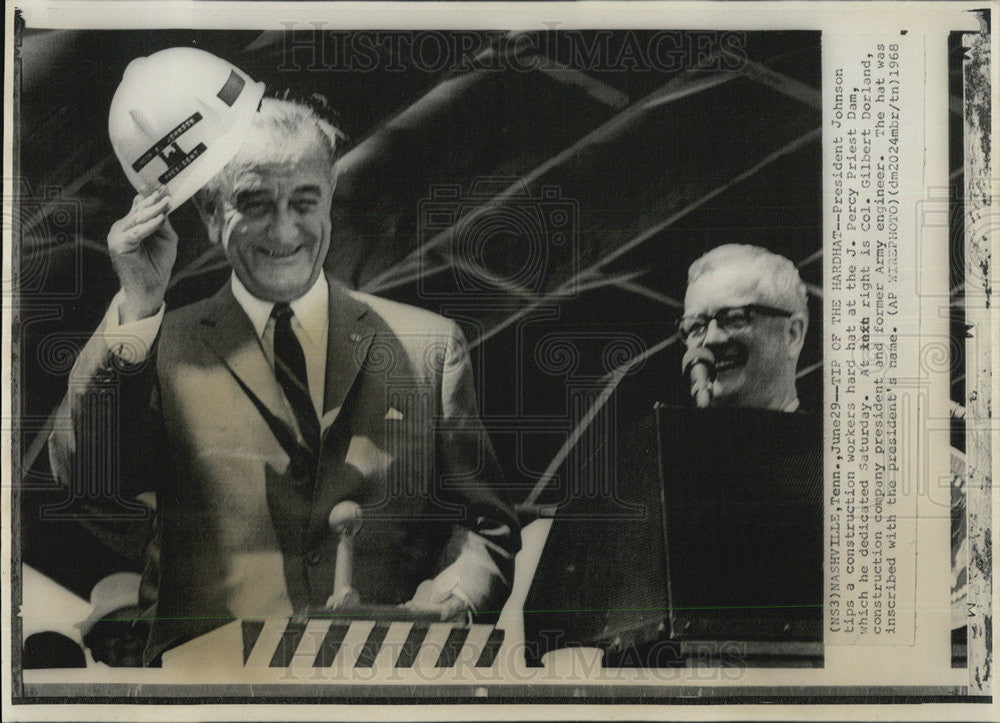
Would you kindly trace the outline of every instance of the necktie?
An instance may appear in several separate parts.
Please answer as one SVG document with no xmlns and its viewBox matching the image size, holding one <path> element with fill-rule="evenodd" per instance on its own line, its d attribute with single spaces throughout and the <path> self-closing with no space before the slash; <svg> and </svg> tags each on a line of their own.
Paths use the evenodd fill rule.
<svg viewBox="0 0 1000 723">
<path fill-rule="evenodd" d="M 320 440 L 319 423 L 309 391 L 304 352 L 290 324 L 293 313 L 288 303 L 276 303 L 272 310 L 272 317 L 275 321 L 274 334 L 274 351 L 276 376 L 294 413 L 308 453 L 312 460 L 317 459 Z"/>
</svg>

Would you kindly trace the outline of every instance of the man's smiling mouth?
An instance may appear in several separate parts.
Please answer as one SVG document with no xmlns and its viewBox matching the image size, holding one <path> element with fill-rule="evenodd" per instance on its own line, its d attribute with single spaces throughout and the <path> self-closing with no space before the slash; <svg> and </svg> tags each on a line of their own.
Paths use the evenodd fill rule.
<svg viewBox="0 0 1000 723">
<path fill-rule="evenodd" d="M 748 361 L 748 350 L 741 344 L 728 344 L 724 346 L 713 348 L 717 373 L 721 373 L 733 369 L 741 367 Z"/>
<path fill-rule="evenodd" d="M 299 245 L 289 249 L 270 249 L 258 246 L 257 248 L 258 252 L 272 259 L 284 259 L 293 256 L 303 247 Z"/>
</svg>

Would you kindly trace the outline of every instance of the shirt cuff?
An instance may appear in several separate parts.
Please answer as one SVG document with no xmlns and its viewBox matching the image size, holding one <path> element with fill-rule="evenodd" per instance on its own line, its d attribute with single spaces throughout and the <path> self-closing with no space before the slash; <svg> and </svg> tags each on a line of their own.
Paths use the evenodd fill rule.
<svg viewBox="0 0 1000 723">
<path fill-rule="evenodd" d="M 106 315 L 104 328 L 107 335 L 108 348 L 117 358 L 129 364 L 139 364 L 147 360 L 158 333 L 165 313 L 165 306 L 163 302 L 155 315 L 140 320 L 121 324 L 120 306 L 124 299 L 123 291 L 119 291 L 113 299 Z"/>
</svg>

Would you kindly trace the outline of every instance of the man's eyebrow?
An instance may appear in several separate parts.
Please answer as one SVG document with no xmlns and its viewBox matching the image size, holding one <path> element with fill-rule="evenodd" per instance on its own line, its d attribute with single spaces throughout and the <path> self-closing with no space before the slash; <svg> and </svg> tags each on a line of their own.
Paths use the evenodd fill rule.
<svg viewBox="0 0 1000 723">
<path fill-rule="evenodd" d="M 309 184 L 311 185 L 306 185 L 295 188 L 294 193 L 297 194 L 309 194 L 322 195 L 322 191 L 321 187 L 317 184 Z"/>
<path fill-rule="evenodd" d="M 269 192 L 265 189 L 259 187 L 252 183 L 245 186 L 234 189 L 234 197 L 237 203 L 242 203 L 268 196 Z"/>
</svg>

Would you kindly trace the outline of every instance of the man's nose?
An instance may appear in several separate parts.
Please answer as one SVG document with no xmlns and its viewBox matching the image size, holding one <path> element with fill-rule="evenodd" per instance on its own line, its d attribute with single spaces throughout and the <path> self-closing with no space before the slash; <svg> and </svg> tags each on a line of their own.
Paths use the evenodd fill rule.
<svg viewBox="0 0 1000 723">
<path fill-rule="evenodd" d="M 293 216 L 288 209 L 279 207 L 273 216 L 272 221 L 269 227 L 269 233 L 271 240 L 283 245 L 294 243 L 297 239 L 298 235 L 298 230 Z"/>
<path fill-rule="evenodd" d="M 729 335 L 723 330 L 715 319 L 711 319 L 706 327 L 706 331 L 703 343 L 707 345 L 722 343 L 728 341 Z"/>
</svg>

